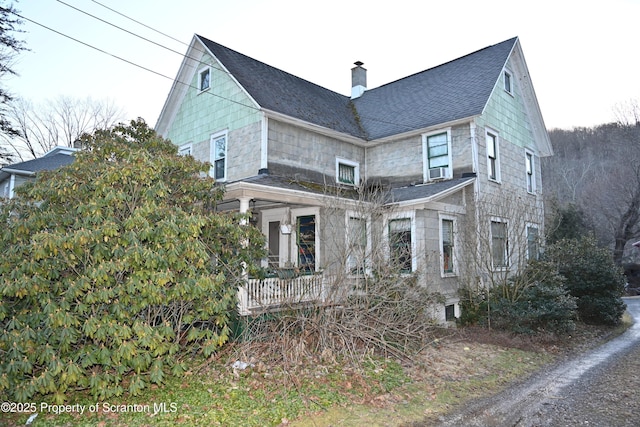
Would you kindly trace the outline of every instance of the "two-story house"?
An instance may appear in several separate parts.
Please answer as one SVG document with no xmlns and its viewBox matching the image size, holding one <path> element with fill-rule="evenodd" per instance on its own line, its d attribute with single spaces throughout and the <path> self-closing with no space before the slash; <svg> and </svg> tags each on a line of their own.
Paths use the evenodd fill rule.
<svg viewBox="0 0 640 427">
<path fill-rule="evenodd" d="M 494 271 L 513 273 L 518 261 L 537 252 L 537 238 L 544 230 L 539 157 L 553 154 L 518 37 L 512 38 L 441 65 L 373 89 L 367 88 L 365 67 L 358 61 L 352 69 L 352 96 L 344 96 L 196 35 L 192 41 L 154 129 L 177 145 L 180 152 L 211 163 L 210 175 L 226 187 L 226 196 L 219 209 L 251 212 L 253 224 L 262 230 L 268 243 L 269 259 L 263 262 L 281 274 L 274 278 L 249 280 L 239 295 L 241 313 L 247 314 L 283 303 L 282 298 L 328 301 L 337 284 L 366 275 L 375 261 L 387 260 L 404 274 L 415 274 L 420 284 L 444 295 L 447 302 L 433 310 L 442 322 L 459 316 L 457 289 L 466 282 L 489 284 Z M 293 278 L 281 273 L 290 269 L 306 274 Z"/>
</svg>

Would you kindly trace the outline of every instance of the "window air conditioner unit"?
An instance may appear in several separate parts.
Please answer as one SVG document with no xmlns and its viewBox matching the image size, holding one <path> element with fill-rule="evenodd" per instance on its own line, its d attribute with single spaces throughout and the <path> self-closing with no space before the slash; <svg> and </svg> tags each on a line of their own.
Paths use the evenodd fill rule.
<svg viewBox="0 0 640 427">
<path fill-rule="evenodd" d="M 439 167 L 437 168 L 433 168 L 429 169 L 429 179 L 432 180 L 442 179 L 446 178 L 447 174 L 447 168 L 443 167 Z"/>
</svg>

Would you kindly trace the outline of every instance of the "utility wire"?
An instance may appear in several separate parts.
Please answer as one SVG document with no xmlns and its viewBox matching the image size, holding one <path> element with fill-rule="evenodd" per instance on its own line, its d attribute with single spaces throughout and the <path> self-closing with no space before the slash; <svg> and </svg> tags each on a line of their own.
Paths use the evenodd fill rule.
<svg viewBox="0 0 640 427">
<path fill-rule="evenodd" d="M 17 16 L 25 20 L 90 48 L 136 67 L 164 78 L 191 88 L 198 89 L 197 87 L 166 75 L 154 70 L 131 61 L 70 36 L 40 23 L 13 12 Z M 80 9 L 61 0 L 55 0 L 62 4 L 77 11 L 126 33 L 169 51 L 179 55 L 184 58 L 192 60 L 200 64 L 209 66 L 226 74 L 231 75 L 228 71 L 194 58 L 130 31 L 105 20 Z M 189 44 L 183 42 L 178 39 L 151 27 L 95 0 L 91 0 L 95 3 L 119 15 L 155 32 L 189 47 Z M 412 131 L 414 127 L 369 116 L 360 116 L 370 120 L 390 125 L 398 126 Z M 238 101 L 218 95 L 210 91 L 205 92 L 205 93 L 230 102 L 259 111 L 260 109 L 252 105 L 248 105 L 242 102 Z M 197 52 L 204 53 L 204 52 L 194 48 Z"/>
<path fill-rule="evenodd" d="M 104 54 L 151 73 L 172 81 L 172 82 L 181 84 L 190 88 L 198 89 L 197 87 L 185 82 L 173 78 L 154 70 L 131 61 L 92 45 L 70 36 L 45 25 L 28 18 L 15 12 L 12 13 L 20 18 L 46 29 L 71 40 Z M 243 103 L 214 93 L 210 91 L 202 92 L 212 96 L 249 108 L 254 109 L 259 111 L 260 109 L 252 105 L 248 105 Z"/>
</svg>

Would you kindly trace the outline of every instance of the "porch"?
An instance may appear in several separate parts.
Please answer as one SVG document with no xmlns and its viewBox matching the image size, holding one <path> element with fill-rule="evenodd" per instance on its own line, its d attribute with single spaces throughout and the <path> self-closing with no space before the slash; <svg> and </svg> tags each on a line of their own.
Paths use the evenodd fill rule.
<svg viewBox="0 0 640 427">
<path fill-rule="evenodd" d="M 240 315 L 248 315 L 272 311 L 277 311 L 312 303 L 316 304 L 324 302 L 324 282 L 322 273 L 292 277 L 272 277 L 261 279 L 248 279 L 245 286 L 240 287 L 238 294 L 239 300 L 238 307 Z"/>
</svg>

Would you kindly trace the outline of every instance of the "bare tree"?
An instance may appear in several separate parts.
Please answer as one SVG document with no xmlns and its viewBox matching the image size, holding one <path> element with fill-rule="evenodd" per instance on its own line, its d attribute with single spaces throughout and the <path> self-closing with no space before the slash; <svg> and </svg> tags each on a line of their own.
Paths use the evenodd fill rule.
<svg viewBox="0 0 640 427">
<path fill-rule="evenodd" d="M 7 2 L 3 0 L 0 5 L 0 79 L 8 75 L 15 75 L 12 65 L 16 55 L 21 51 L 26 50 L 23 41 L 16 39 L 12 33 L 21 31 L 17 28 L 22 22 L 14 16 L 15 10 L 12 4 L 5 5 Z M 19 132 L 7 116 L 10 107 L 13 100 L 13 96 L 4 87 L 0 86 L 0 134 L 4 137 L 13 137 L 19 135 Z M 0 165 L 8 162 L 12 159 L 11 152 L 6 147 L 0 146 Z"/>
<path fill-rule="evenodd" d="M 79 99 L 66 96 L 61 96 L 37 106 L 26 100 L 16 100 L 8 111 L 8 116 L 19 131 L 19 135 L 4 136 L 2 145 L 23 161 L 40 156 L 56 146 L 65 146 L 72 147 L 81 135 L 101 129 L 108 129 L 122 120 L 124 112 L 110 100 L 96 100 L 90 97 Z"/>
</svg>

